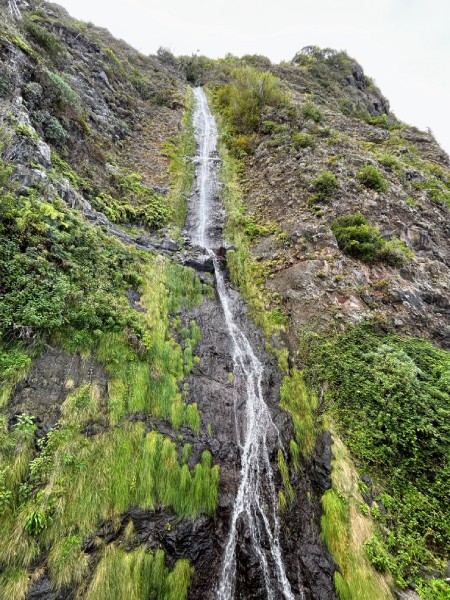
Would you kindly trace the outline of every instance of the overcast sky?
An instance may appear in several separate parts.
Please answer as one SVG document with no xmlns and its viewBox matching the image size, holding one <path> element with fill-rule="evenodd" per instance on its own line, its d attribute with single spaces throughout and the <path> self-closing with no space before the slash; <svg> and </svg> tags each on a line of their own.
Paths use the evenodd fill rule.
<svg viewBox="0 0 450 600">
<path fill-rule="evenodd" d="M 238 56 L 249 53 L 264 54 L 276 62 L 292 58 L 303 46 L 312 45 L 345 50 L 360 62 L 367 75 L 371 76 L 391 103 L 391 108 L 400 119 L 423 129 L 430 127 L 440 144 L 450 153 L 450 0 L 279 0 L 272 2 L 257 0 L 56 0 L 75 17 L 103 26 L 144 53 L 155 53 L 160 46 L 167 47 L 175 54 L 191 54 L 197 52 L 215 58 L 230 53 Z"/>
</svg>

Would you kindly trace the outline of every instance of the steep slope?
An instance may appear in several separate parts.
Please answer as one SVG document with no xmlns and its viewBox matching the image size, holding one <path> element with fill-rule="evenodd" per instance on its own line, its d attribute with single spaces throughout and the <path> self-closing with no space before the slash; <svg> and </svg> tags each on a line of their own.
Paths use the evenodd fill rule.
<svg viewBox="0 0 450 600">
<path fill-rule="evenodd" d="M 333 487 L 324 497 L 323 535 L 341 571 L 334 578 L 341 598 L 387 597 L 378 583 L 366 579 L 364 563 L 369 559 L 380 572 L 391 573 L 402 588 L 409 582 L 425 597 L 448 597 L 448 586 L 440 579 L 427 584 L 424 580 L 445 575 L 449 549 L 448 476 L 449 463 L 448 394 L 449 353 L 438 347 L 449 348 L 448 294 L 449 284 L 448 256 L 449 160 L 431 136 L 401 123 L 389 112 L 388 103 L 358 65 L 344 53 L 307 47 L 290 63 L 273 66 L 263 57 L 229 58 L 205 65 L 200 78 L 208 82 L 222 121 L 223 151 L 228 167 L 224 173 L 225 193 L 229 216 L 229 236 L 237 248 L 228 256 L 233 278 L 242 288 L 256 320 L 272 335 L 281 329 L 290 350 L 291 365 L 297 365 L 322 399 L 301 404 L 303 443 L 325 424 L 335 432 Z M 351 448 L 363 476 L 358 483 L 348 454 L 341 452 L 337 431 Z M 375 531 L 362 525 L 366 515 L 375 519 Z"/>
<path fill-rule="evenodd" d="M 0 597 L 18 599 L 214 599 L 218 593 L 245 459 L 237 431 L 249 421 L 249 366 L 261 368 L 259 400 L 266 404 L 273 433 L 263 433 L 265 464 L 257 460 L 248 472 L 261 469 L 256 505 L 248 502 L 250 517 L 237 520 L 233 596 L 246 599 L 285 596 L 307 599 L 383 600 L 409 585 L 424 599 L 448 599 L 449 587 L 442 579 L 449 554 L 449 352 L 448 158 L 431 136 L 400 123 L 389 111 L 388 102 L 355 62 L 344 53 L 310 47 L 298 53 L 292 62 L 273 65 L 261 55 L 212 61 L 204 57 L 175 57 L 162 48 L 155 57 L 145 57 L 98 27 L 74 20 L 58 5 L 32 1 L 5 4 L 0 31 L 0 276 L 2 296 L 0 302 L 0 522 Z M 200 155 L 205 130 L 191 122 L 196 105 L 189 83 L 204 83 L 219 124 L 219 154 Z M 202 198 L 201 164 L 211 165 L 208 245 L 196 237 Z M 236 327 L 253 350 L 238 364 L 230 330 Z M 275 556 L 278 537 L 287 581 L 280 589 Z M 224 308 L 223 293 L 231 307 L 233 328 Z"/>
</svg>

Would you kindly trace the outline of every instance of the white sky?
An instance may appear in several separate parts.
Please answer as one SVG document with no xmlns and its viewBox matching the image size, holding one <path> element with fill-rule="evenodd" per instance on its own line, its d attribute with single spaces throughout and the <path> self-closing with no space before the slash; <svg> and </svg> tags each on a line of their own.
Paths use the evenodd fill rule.
<svg viewBox="0 0 450 600">
<path fill-rule="evenodd" d="M 117 37 L 122 38 L 145 54 L 154 53 L 161 46 L 169 48 L 174 54 L 190 54 L 197 52 L 215 58 L 231 53 L 238 56 L 249 53 L 266 55 L 274 62 L 291 58 L 306 44 L 345 50 L 359 62 L 389 100 L 393 111 L 401 120 L 424 129 L 430 127 L 440 144 L 450 153 L 450 0 L 278 0 L 274 2 L 259 0 L 56 0 L 75 17 L 107 28 Z"/>
</svg>

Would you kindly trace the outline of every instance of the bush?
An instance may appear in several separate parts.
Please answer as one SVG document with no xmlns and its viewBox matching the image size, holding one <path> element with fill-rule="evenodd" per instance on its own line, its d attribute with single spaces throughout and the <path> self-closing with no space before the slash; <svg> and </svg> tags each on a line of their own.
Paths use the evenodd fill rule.
<svg viewBox="0 0 450 600">
<path fill-rule="evenodd" d="M 450 508 L 447 499 L 450 493 L 450 386 L 450 352 L 434 347 L 428 340 L 383 334 L 368 323 L 362 323 L 332 337 L 310 338 L 307 372 L 319 387 L 326 380 L 329 386 L 325 401 L 333 407 L 333 413 L 339 423 L 339 432 L 364 471 L 376 478 L 371 493 L 382 492 L 376 499 L 384 508 L 376 511 L 377 503 L 372 504 L 372 514 L 377 513 L 379 532 L 365 543 L 365 549 L 372 563 L 380 570 L 390 569 L 398 581 L 416 576 L 419 569 L 425 567 L 436 569 L 436 558 L 446 559 L 450 548 Z"/>
<path fill-rule="evenodd" d="M 0 74 L 0 98 L 7 97 L 10 92 L 12 88 L 12 85 L 10 80 L 4 75 Z"/>
<path fill-rule="evenodd" d="M 337 179 L 334 174 L 327 170 L 323 170 L 317 177 L 312 180 L 312 185 L 314 193 L 310 200 L 314 202 L 314 201 L 323 202 L 329 199 L 332 194 L 338 187 Z"/>
<path fill-rule="evenodd" d="M 385 242 L 384 246 L 380 252 L 379 255 L 380 260 L 384 261 L 394 266 L 401 266 L 411 261 L 414 256 L 413 252 L 408 248 L 404 242 L 394 237 L 392 240 Z"/>
<path fill-rule="evenodd" d="M 345 215 L 338 218 L 333 221 L 331 228 L 336 237 L 339 248 L 345 253 L 360 259 L 366 262 L 383 261 L 394 266 L 400 266 L 412 260 L 414 255 L 404 242 L 396 238 L 388 241 L 382 238 L 379 229 L 369 225 L 367 219 L 360 213 L 356 213 L 352 215 Z"/>
<path fill-rule="evenodd" d="M 358 178 L 361 183 L 367 188 L 375 190 L 379 192 L 384 192 L 387 190 L 388 184 L 376 167 L 370 165 L 366 165 L 362 167 L 358 173 Z"/>
<path fill-rule="evenodd" d="M 48 115 L 43 123 L 43 130 L 45 139 L 50 143 L 54 144 L 55 146 L 62 147 L 65 143 L 67 139 L 67 135 L 66 131 L 58 119 L 54 116 Z"/>
<path fill-rule="evenodd" d="M 323 121 L 324 116 L 320 109 L 313 103 L 313 102 L 309 101 L 302 105 L 301 109 L 302 115 L 305 120 L 311 120 L 315 122 L 315 123 L 319 123 Z"/>
<path fill-rule="evenodd" d="M 219 88 L 216 94 L 216 101 L 219 108 L 237 133 L 249 133 L 257 131 L 260 125 L 262 113 L 265 107 L 279 108 L 287 104 L 287 97 L 281 86 L 281 81 L 269 72 L 261 72 L 250 66 L 235 69 L 232 73 L 232 82 Z"/>
<path fill-rule="evenodd" d="M 30 18 L 26 18 L 24 21 L 24 26 L 26 31 L 33 41 L 43 49 L 51 58 L 56 59 L 63 57 L 65 53 L 64 45 L 61 43 L 60 39 L 46 29 L 41 26 Z"/>
<path fill-rule="evenodd" d="M 292 140 L 293 146 L 297 149 L 309 147 L 314 147 L 315 143 L 315 139 L 312 135 L 305 133 L 294 133 L 292 136 Z"/>
<path fill-rule="evenodd" d="M 54 88 L 61 99 L 67 104 L 78 111 L 81 107 L 78 95 L 76 93 L 72 88 L 62 77 L 55 73 L 49 70 L 46 70 L 46 74 L 52 83 Z"/>
<path fill-rule="evenodd" d="M 380 234 L 378 228 L 369 225 L 365 217 L 360 213 L 356 213 L 351 215 L 345 215 L 338 218 L 333 221 L 331 228 L 336 238 L 339 248 L 345 253 L 367 262 L 373 262 L 379 257 L 379 253 L 382 249 L 384 245 L 384 241 Z"/>
</svg>

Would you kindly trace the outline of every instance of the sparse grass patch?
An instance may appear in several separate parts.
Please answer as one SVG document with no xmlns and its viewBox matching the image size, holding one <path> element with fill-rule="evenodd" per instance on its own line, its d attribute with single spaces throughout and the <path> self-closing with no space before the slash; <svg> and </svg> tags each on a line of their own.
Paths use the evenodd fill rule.
<svg viewBox="0 0 450 600">
<path fill-rule="evenodd" d="M 306 120 L 311 120 L 316 123 L 320 123 L 324 120 L 324 116 L 322 112 L 316 104 L 311 101 L 307 101 L 302 105 L 301 110 L 302 117 Z"/>
<path fill-rule="evenodd" d="M 181 228 L 184 224 L 186 213 L 187 201 L 190 195 L 194 174 L 194 165 L 191 159 L 195 153 L 195 144 L 193 123 L 192 118 L 194 103 L 194 99 L 192 89 L 188 88 L 185 99 L 185 111 L 182 122 L 182 131 L 178 137 L 169 148 L 170 156 L 171 160 L 169 169 L 170 171 L 170 186 L 167 201 L 171 211 L 171 220 Z"/>
</svg>

